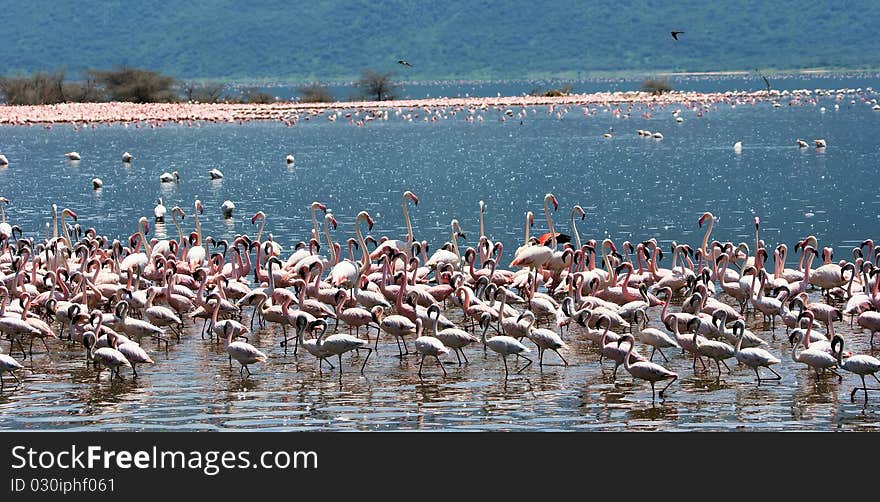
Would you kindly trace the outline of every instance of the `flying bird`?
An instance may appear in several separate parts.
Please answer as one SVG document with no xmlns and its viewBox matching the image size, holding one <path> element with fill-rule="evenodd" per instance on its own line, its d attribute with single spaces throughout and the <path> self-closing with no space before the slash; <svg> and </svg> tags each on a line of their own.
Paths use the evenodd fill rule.
<svg viewBox="0 0 880 502">
<path fill-rule="evenodd" d="M 397 60 L 398 64 L 409 67 L 413 67 L 412 66 L 408 61 L 404 60 Z"/>
<path fill-rule="evenodd" d="M 671 33 L 672 37 L 676 40 L 679 40 L 678 37 L 679 34 L 683 34 L 686 32 L 680 31 L 671 31 Z"/>
<path fill-rule="evenodd" d="M 762 78 L 766 84 L 768 93 L 770 92 L 771 88 L 769 81 L 766 76 L 755 70 Z"/>
</svg>

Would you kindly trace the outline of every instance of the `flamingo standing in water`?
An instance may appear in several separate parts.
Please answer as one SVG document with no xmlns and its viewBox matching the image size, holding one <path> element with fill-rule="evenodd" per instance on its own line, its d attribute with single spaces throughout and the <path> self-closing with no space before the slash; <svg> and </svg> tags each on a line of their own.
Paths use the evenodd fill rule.
<svg viewBox="0 0 880 502">
<path fill-rule="evenodd" d="M 5 372 L 10 373 L 15 379 L 19 386 L 22 382 L 14 372 L 24 367 L 8 354 L 0 354 L 0 390 L 1 392 L 5 383 L 1 375 Z"/>
<path fill-rule="evenodd" d="M 240 336 L 242 332 L 246 333 L 247 327 L 241 331 L 235 326 L 225 322 L 222 326 L 222 334 L 226 341 L 226 351 L 230 357 L 230 367 L 232 358 L 241 364 L 240 375 L 243 371 L 247 371 L 247 376 L 251 375 L 248 365 L 266 361 L 268 356 L 249 343 L 241 341 L 233 341 L 233 336 Z"/>
<path fill-rule="evenodd" d="M 832 340 L 832 351 L 836 356 L 839 367 L 860 377 L 862 384 L 861 388 L 855 387 L 851 394 L 851 400 L 853 400 L 858 390 L 863 390 L 866 402 L 868 397 L 868 389 L 865 382 L 865 376 L 871 375 L 880 383 L 877 374 L 880 370 L 880 360 L 872 356 L 859 354 L 849 357 L 843 362 L 844 339 L 841 336 L 835 335 Z M 838 350 L 834 349 L 839 346 Z"/>
<path fill-rule="evenodd" d="M 492 317 L 488 312 L 481 314 L 480 325 L 482 329 L 481 340 L 484 346 L 492 350 L 502 356 L 505 370 L 505 379 L 509 375 L 508 366 L 506 361 L 508 356 L 512 355 L 524 359 L 529 362 L 516 373 L 520 373 L 532 364 L 532 360 L 522 354 L 531 352 L 528 348 L 516 339 L 512 337 L 502 335 L 492 337 L 487 339 L 486 334 L 492 322 Z"/>
<path fill-rule="evenodd" d="M 423 334 L 423 324 L 421 318 L 416 318 L 416 329 L 417 337 L 415 341 L 415 347 L 420 357 L 420 361 L 418 374 L 421 379 L 422 373 L 422 366 L 426 357 L 434 357 L 443 371 L 444 377 L 447 376 L 447 372 L 439 356 L 448 353 L 449 349 L 437 338 Z"/>
<path fill-rule="evenodd" d="M 624 368 L 635 378 L 649 381 L 652 388 L 652 403 L 655 399 L 655 385 L 657 381 L 670 380 L 668 384 L 658 393 L 662 399 L 665 392 L 678 378 L 677 373 L 673 372 L 658 364 L 643 360 L 641 361 L 630 362 L 630 358 L 634 349 L 634 337 L 630 334 L 624 334 L 617 341 L 618 346 L 629 341 L 629 347 L 626 355 L 623 359 Z"/>
<path fill-rule="evenodd" d="M 767 351 L 759 347 L 754 347 L 742 348 L 745 331 L 745 323 L 741 320 L 735 320 L 733 327 L 733 332 L 737 339 L 734 354 L 738 362 L 752 368 L 755 372 L 759 386 L 762 380 L 759 371 L 759 367 L 765 367 L 775 375 L 775 378 L 765 378 L 765 380 L 781 380 L 781 376 L 770 366 L 782 361 Z"/>
</svg>

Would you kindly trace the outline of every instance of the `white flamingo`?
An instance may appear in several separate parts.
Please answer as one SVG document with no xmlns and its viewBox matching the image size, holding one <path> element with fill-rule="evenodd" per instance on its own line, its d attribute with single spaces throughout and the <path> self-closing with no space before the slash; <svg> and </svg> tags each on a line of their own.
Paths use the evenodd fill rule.
<svg viewBox="0 0 880 502">
<path fill-rule="evenodd" d="M 859 389 L 864 390 L 865 399 L 867 402 L 868 394 L 868 389 L 865 382 L 865 376 L 871 375 L 880 383 L 877 374 L 880 369 L 880 360 L 872 356 L 860 354 L 852 356 L 843 361 L 844 339 L 836 334 L 832 340 L 832 351 L 836 353 L 837 362 L 839 367 L 860 377 L 862 384 L 861 388 L 855 387 L 851 394 L 851 401 Z M 839 346 L 839 350 L 834 350 L 835 346 Z"/>
<path fill-rule="evenodd" d="M 482 329 L 481 340 L 484 346 L 501 355 L 504 365 L 506 378 L 509 374 L 507 362 L 507 356 L 514 355 L 529 362 L 516 373 L 520 373 L 532 364 L 532 360 L 522 354 L 531 352 L 528 348 L 513 337 L 501 335 L 492 337 L 487 339 L 486 334 L 492 321 L 492 316 L 487 312 L 482 314 L 480 321 L 480 326 Z"/>
<path fill-rule="evenodd" d="M 671 371 L 655 363 L 648 361 L 642 361 L 630 362 L 630 357 L 634 348 L 634 337 L 630 334 L 625 334 L 617 341 L 618 347 L 625 342 L 629 342 L 629 348 L 623 363 L 624 367 L 634 378 L 649 381 L 652 388 L 652 403 L 655 398 L 655 385 L 657 381 L 670 380 L 668 384 L 658 393 L 662 399 L 665 392 L 678 378 L 677 373 Z"/>
<path fill-rule="evenodd" d="M 765 380 L 781 380 L 781 376 L 776 371 L 772 369 L 771 365 L 781 362 L 781 360 L 771 354 L 767 351 L 759 347 L 752 347 L 742 348 L 745 331 L 745 323 L 741 320 L 736 320 L 732 328 L 733 332 L 737 339 L 734 355 L 739 363 L 746 365 L 754 370 L 759 384 L 760 385 L 762 379 L 758 368 L 765 367 L 775 375 L 775 378 L 765 378 Z"/>
<path fill-rule="evenodd" d="M 423 334 L 423 324 L 421 318 L 416 318 L 416 329 L 417 337 L 415 341 L 415 347 L 420 357 L 420 361 L 418 374 L 421 379 L 423 363 L 426 357 L 434 357 L 443 371 L 444 377 L 448 375 L 443 364 L 439 357 L 440 356 L 448 353 L 449 349 L 437 338 Z"/>
</svg>

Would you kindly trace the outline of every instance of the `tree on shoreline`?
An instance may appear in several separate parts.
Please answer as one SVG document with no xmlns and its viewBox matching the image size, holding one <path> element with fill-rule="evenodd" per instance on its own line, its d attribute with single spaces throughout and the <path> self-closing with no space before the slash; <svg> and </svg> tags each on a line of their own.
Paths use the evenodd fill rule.
<svg viewBox="0 0 880 502">
<path fill-rule="evenodd" d="M 363 89 L 363 93 L 366 98 L 371 98 L 375 97 L 376 101 L 395 99 L 394 88 L 398 85 L 392 81 L 393 72 L 380 73 L 370 69 L 365 69 L 360 79 L 355 82 L 355 86 Z"/>
</svg>

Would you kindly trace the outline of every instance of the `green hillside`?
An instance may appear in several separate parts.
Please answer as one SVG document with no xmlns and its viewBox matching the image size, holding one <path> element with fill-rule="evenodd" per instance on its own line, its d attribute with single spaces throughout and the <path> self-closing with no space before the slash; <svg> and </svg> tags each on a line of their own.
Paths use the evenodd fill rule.
<svg viewBox="0 0 880 502">
<path fill-rule="evenodd" d="M 783 0 L 735 0 L 711 2 L 706 0 L 524 1 L 447 0 L 440 2 L 405 0 L 321 0 L 312 2 L 281 0 L 189 0 L 181 3 L 162 0 L 0 0 L 0 26 L 4 26 L 0 51 L 0 74 L 7 75 L 64 67 L 72 77 L 88 67 L 107 68 L 117 64 L 145 67 L 186 79 L 351 80 L 363 69 L 394 70 L 410 79 L 570 77 L 610 71 L 692 71 L 811 68 L 880 68 L 880 37 L 876 37 L 877 1 Z M 668 33 L 673 29 L 686 31 L 676 43 Z M 396 64 L 397 59 L 407 59 L 415 66 L 406 69 Z"/>
</svg>

